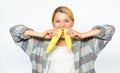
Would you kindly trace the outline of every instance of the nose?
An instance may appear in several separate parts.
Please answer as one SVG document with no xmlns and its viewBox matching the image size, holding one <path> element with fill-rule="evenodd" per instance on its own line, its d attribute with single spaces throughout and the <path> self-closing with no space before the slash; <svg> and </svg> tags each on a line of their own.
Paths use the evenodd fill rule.
<svg viewBox="0 0 120 73">
<path fill-rule="evenodd" d="M 61 22 L 61 27 L 64 27 L 65 26 L 64 22 Z"/>
<path fill-rule="evenodd" d="M 61 27 L 64 27 L 64 24 L 61 24 Z"/>
</svg>

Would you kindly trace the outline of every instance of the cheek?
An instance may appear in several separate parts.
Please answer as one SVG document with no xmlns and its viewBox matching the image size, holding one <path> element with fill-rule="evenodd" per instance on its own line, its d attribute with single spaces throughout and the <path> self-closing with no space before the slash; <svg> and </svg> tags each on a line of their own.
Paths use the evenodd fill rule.
<svg viewBox="0 0 120 73">
<path fill-rule="evenodd" d="M 67 28 L 72 27 L 73 23 L 70 23 L 66 24 L 66 26 Z"/>
<path fill-rule="evenodd" d="M 53 24 L 54 28 L 58 28 L 59 26 L 60 25 L 55 23 Z"/>
<path fill-rule="evenodd" d="M 71 25 L 70 24 L 66 24 L 66 27 L 70 27 Z"/>
</svg>

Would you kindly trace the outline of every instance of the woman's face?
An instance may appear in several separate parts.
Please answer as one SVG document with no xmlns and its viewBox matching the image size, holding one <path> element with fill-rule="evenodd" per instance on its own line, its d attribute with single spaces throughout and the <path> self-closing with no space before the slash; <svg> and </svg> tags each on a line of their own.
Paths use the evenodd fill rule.
<svg viewBox="0 0 120 73">
<path fill-rule="evenodd" d="M 71 28 L 72 27 L 74 22 L 73 22 L 69 16 L 65 13 L 57 12 L 55 15 L 53 23 L 54 28 L 58 28 L 56 29 L 60 28 L 59 29 Z"/>
</svg>

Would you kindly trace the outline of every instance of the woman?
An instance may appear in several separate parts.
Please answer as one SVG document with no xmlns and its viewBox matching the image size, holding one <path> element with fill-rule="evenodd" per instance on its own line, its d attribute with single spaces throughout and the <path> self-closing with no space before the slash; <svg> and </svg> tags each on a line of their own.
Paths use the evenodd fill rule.
<svg viewBox="0 0 120 73">
<path fill-rule="evenodd" d="M 72 27 L 74 24 L 74 17 L 72 12 L 69 8 L 64 6 L 59 6 L 61 7 L 56 8 L 53 14 L 52 20 L 53 28 L 54 29 L 49 29 L 43 32 L 37 32 L 23 25 L 16 25 L 11 28 L 10 27 L 10 32 L 14 41 L 18 45 L 27 53 L 30 58 L 32 65 L 32 73 L 95 73 L 94 66 L 95 61 L 99 53 L 106 45 L 111 39 L 114 33 L 115 29 L 112 25 L 95 26 L 89 31 L 82 33 L 72 29 Z M 61 30 L 67 29 L 67 33 L 65 34 L 69 34 L 71 36 L 73 45 L 72 47 L 72 51 L 68 51 L 66 48 L 66 44 L 64 39 L 64 35 L 62 33 L 62 35 L 53 51 L 49 54 L 45 54 L 47 53 L 45 52 L 51 38 L 55 35 L 57 35 L 57 29 L 63 29 Z"/>
</svg>

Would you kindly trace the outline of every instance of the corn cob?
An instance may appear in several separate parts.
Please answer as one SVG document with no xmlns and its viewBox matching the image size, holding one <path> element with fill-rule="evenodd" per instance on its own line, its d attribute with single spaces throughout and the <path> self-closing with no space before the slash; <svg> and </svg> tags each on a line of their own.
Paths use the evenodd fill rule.
<svg viewBox="0 0 120 73">
<path fill-rule="evenodd" d="M 57 43 L 62 34 L 62 30 L 60 29 L 58 29 L 57 35 L 54 35 L 50 41 L 50 42 L 47 48 L 46 53 L 48 53 L 52 51 Z"/>
<path fill-rule="evenodd" d="M 66 45 L 66 46 L 68 49 L 70 51 L 72 47 L 72 42 L 71 38 L 69 34 L 66 34 L 66 29 L 64 29 L 64 34 Z"/>
</svg>

